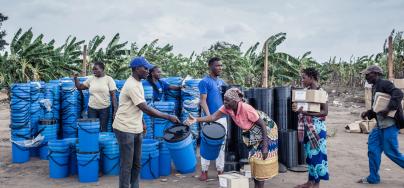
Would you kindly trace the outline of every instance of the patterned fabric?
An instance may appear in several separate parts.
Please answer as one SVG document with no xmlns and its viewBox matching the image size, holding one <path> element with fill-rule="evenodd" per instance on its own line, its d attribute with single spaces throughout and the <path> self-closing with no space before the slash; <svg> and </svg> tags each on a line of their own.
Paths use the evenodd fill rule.
<svg viewBox="0 0 404 188">
<path fill-rule="evenodd" d="M 227 90 L 224 95 L 226 97 L 237 102 L 242 101 L 243 97 L 242 99 L 243 95 L 242 93 L 239 89 L 235 88 L 230 88 L 232 89 Z"/>
<path fill-rule="evenodd" d="M 268 148 L 268 156 L 269 158 L 278 156 L 278 131 L 276 123 L 266 114 L 263 112 L 257 110 L 258 113 L 261 119 L 267 124 Z M 243 131 L 243 141 L 247 146 L 249 149 L 249 155 L 251 156 L 255 154 L 256 152 L 260 152 L 262 148 L 262 129 L 259 125 L 255 124 L 251 129 L 247 131 Z"/>
<path fill-rule="evenodd" d="M 314 126 L 312 122 L 312 116 L 305 116 L 301 113 L 299 113 L 298 118 L 298 140 L 303 143 L 305 130 L 306 130 L 306 135 L 308 138 L 310 142 L 312 148 L 317 148 L 319 147 L 319 143 L 318 142 L 320 138 L 316 132 Z M 325 120 L 325 118 L 321 116 L 322 120 Z"/>
<path fill-rule="evenodd" d="M 310 139 L 306 136 L 304 139 L 304 143 L 306 158 L 306 162 L 308 166 L 309 176 L 309 180 L 317 183 L 321 180 L 329 180 L 328 165 L 327 155 L 326 138 L 327 136 L 325 119 L 313 116 L 311 119 L 314 126 L 315 133 L 319 136 L 318 147 L 313 147 Z"/>
</svg>

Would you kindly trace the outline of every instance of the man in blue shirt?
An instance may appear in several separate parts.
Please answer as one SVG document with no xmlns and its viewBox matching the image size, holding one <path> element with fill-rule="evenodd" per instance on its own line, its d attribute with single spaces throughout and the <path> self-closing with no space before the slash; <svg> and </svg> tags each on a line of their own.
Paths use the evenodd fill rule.
<svg viewBox="0 0 404 188">
<path fill-rule="evenodd" d="M 222 92 L 222 86 L 227 84 L 219 77 L 222 71 L 222 63 L 220 62 L 220 58 L 216 57 L 212 57 L 208 62 L 209 68 L 209 75 L 206 75 L 200 82 L 198 87 L 200 94 L 200 101 L 201 107 L 205 115 L 210 115 L 214 113 L 219 110 L 219 108 L 223 105 Z M 201 156 L 201 168 L 202 172 L 199 178 L 200 181 L 206 181 L 208 178 L 208 174 L 207 174 L 210 163 L 210 161 L 205 159 Z M 225 144 L 224 143 L 216 160 L 216 167 L 218 174 L 222 174 L 224 169 L 224 148 Z M 221 124 L 225 127 L 227 132 L 227 121 L 226 117 L 224 117 L 216 121 Z"/>
<path fill-rule="evenodd" d="M 147 80 L 149 83 L 153 88 L 153 101 L 159 101 L 163 99 L 163 94 L 167 94 L 165 93 L 169 90 L 179 90 L 182 88 L 178 86 L 169 85 L 166 81 L 162 80 L 161 79 L 160 81 L 162 72 L 158 66 L 154 66 L 154 67 L 150 69 L 150 72 L 147 78 Z"/>
</svg>

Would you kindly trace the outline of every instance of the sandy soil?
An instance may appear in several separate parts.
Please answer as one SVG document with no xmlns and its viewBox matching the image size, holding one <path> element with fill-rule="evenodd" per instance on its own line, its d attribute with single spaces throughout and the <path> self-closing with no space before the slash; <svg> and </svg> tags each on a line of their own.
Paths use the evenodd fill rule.
<svg viewBox="0 0 404 188">
<path fill-rule="evenodd" d="M 330 181 L 320 183 L 321 187 L 338 188 L 359 188 L 363 187 L 382 188 L 404 188 L 404 170 L 395 164 L 383 155 L 380 172 L 382 179 L 381 185 L 361 185 L 354 182 L 368 173 L 367 144 L 367 134 L 361 134 L 347 133 L 343 131 L 345 125 L 358 119 L 359 113 L 364 108 L 330 106 L 330 113 L 327 121 L 329 134 L 333 136 L 328 139 L 328 146 L 330 173 Z M 98 183 L 85 184 L 79 183 L 76 176 L 58 180 L 48 178 L 48 161 L 42 161 L 34 157 L 28 162 L 24 164 L 11 164 L 11 151 L 9 139 L 9 109 L 7 104 L 0 105 L 0 187 L 14 187 L 18 188 L 35 187 L 43 188 L 58 187 L 117 187 L 118 177 L 101 177 Z M 179 176 L 174 173 L 164 182 L 160 180 L 140 182 L 142 187 L 171 188 L 187 188 L 191 187 L 200 188 L 211 188 L 218 187 L 218 183 L 214 166 L 212 162 L 209 176 L 213 179 L 208 182 L 199 182 L 194 176 L 197 174 L 188 174 L 184 176 Z M 287 172 L 276 177 L 266 182 L 266 187 L 290 188 L 297 184 L 304 182 L 307 177 L 307 173 L 301 173 Z M 404 151 L 404 135 L 400 135 L 399 139 L 401 151 Z M 252 181 L 249 187 L 253 186 Z"/>
</svg>

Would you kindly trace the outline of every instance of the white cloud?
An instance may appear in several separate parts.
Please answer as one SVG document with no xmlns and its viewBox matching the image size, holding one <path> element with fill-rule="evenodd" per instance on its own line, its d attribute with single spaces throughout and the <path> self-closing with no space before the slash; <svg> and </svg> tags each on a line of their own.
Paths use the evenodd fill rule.
<svg viewBox="0 0 404 188">
<path fill-rule="evenodd" d="M 360 56 L 380 52 L 384 40 L 393 28 L 404 31 L 404 23 L 402 19 L 404 15 L 404 0 L 359 0 L 355 1 L 347 0 L 336 0 L 332 1 L 314 0 L 303 1 L 299 0 L 279 1 L 258 0 L 251 2 L 241 0 L 225 1 L 208 0 L 202 1 L 168 0 L 119 0 L 115 1 L 101 0 L 71 0 L 59 1 L 47 0 L 13 1 L 0 0 L 2 13 L 9 16 L 9 20 L 5 22 L 3 26 L 8 33 L 7 40 L 11 40 L 13 34 L 21 27 L 25 29 L 32 27 L 35 34 L 44 33 L 47 40 L 54 38 L 60 43 L 64 42 L 68 35 L 76 36 L 80 39 L 89 40 L 97 34 L 106 35 L 108 41 L 116 33 L 120 32 L 122 41 L 136 42 L 142 44 L 159 38 L 161 44 L 170 43 L 174 45 L 174 51 L 188 55 L 193 51 L 199 52 L 217 41 L 226 41 L 238 44 L 242 41 L 245 48 L 258 42 L 263 41 L 271 35 L 280 32 L 287 32 L 287 39 L 278 49 L 298 57 L 307 51 L 312 51 L 312 56 L 321 61 L 325 61 L 331 56 L 336 56 L 348 59 L 351 55 Z"/>
</svg>

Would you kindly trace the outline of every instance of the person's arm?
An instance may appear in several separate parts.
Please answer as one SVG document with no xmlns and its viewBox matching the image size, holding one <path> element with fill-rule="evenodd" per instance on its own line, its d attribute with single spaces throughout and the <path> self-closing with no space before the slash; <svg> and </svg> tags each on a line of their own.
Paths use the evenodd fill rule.
<svg viewBox="0 0 404 188">
<path fill-rule="evenodd" d="M 322 104 L 320 106 L 320 112 L 310 112 L 302 111 L 303 115 L 314 116 L 320 117 L 324 117 L 328 115 L 328 104 L 326 103 Z"/>
<path fill-rule="evenodd" d="M 114 91 L 110 91 L 110 95 L 112 100 L 111 103 L 112 101 L 113 113 L 113 119 L 115 119 L 115 117 L 118 107 L 116 96 L 116 90 L 112 90 Z"/>
<path fill-rule="evenodd" d="M 179 119 L 175 116 L 167 114 L 168 113 L 163 113 L 153 108 L 148 106 L 145 101 L 137 105 L 143 112 L 149 115 L 154 117 L 166 119 L 174 123 L 180 123 Z"/>
<path fill-rule="evenodd" d="M 171 90 L 180 90 L 183 88 L 179 86 L 170 85 L 167 87 Z"/>
<path fill-rule="evenodd" d="M 199 117 L 195 118 L 196 120 L 196 122 L 214 122 L 216 121 L 225 115 L 224 113 L 219 110 L 217 111 L 212 115 L 207 116 L 203 117 Z"/>
<path fill-rule="evenodd" d="M 86 84 L 81 84 L 78 79 L 77 76 L 77 74 L 74 75 L 74 79 L 75 87 L 79 90 L 85 90 L 89 88 L 88 83 L 89 85 L 89 79 L 87 79 L 84 83 Z"/>
<path fill-rule="evenodd" d="M 111 76 L 110 78 L 108 75 L 108 87 L 110 92 L 111 100 L 113 101 L 111 101 L 113 109 L 113 117 L 114 119 L 118 108 L 117 98 L 116 97 L 116 93 L 117 89 L 115 81 L 114 81 Z"/>
<path fill-rule="evenodd" d="M 394 84 L 389 81 L 385 80 L 383 80 L 383 82 L 381 85 L 381 89 L 383 93 L 386 93 L 390 95 L 391 96 L 390 101 L 386 109 L 380 112 L 378 112 L 385 116 L 391 111 L 396 110 L 397 110 L 403 98 L 403 94 L 401 90 L 395 87 Z"/>
<path fill-rule="evenodd" d="M 209 117 L 210 113 L 207 103 L 206 98 L 207 100 L 207 94 L 201 94 L 200 97 L 200 103 L 201 107 L 207 117 L 208 115 Z"/>
<path fill-rule="evenodd" d="M 263 159 L 265 160 L 267 158 L 268 152 L 268 141 L 267 130 L 267 126 L 264 121 L 260 118 L 259 117 L 258 121 L 255 122 L 255 124 L 260 126 L 262 130 L 262 139 L 263 137 L 262 143 L 263 141 L 262 149 Z"/>
</svg>

